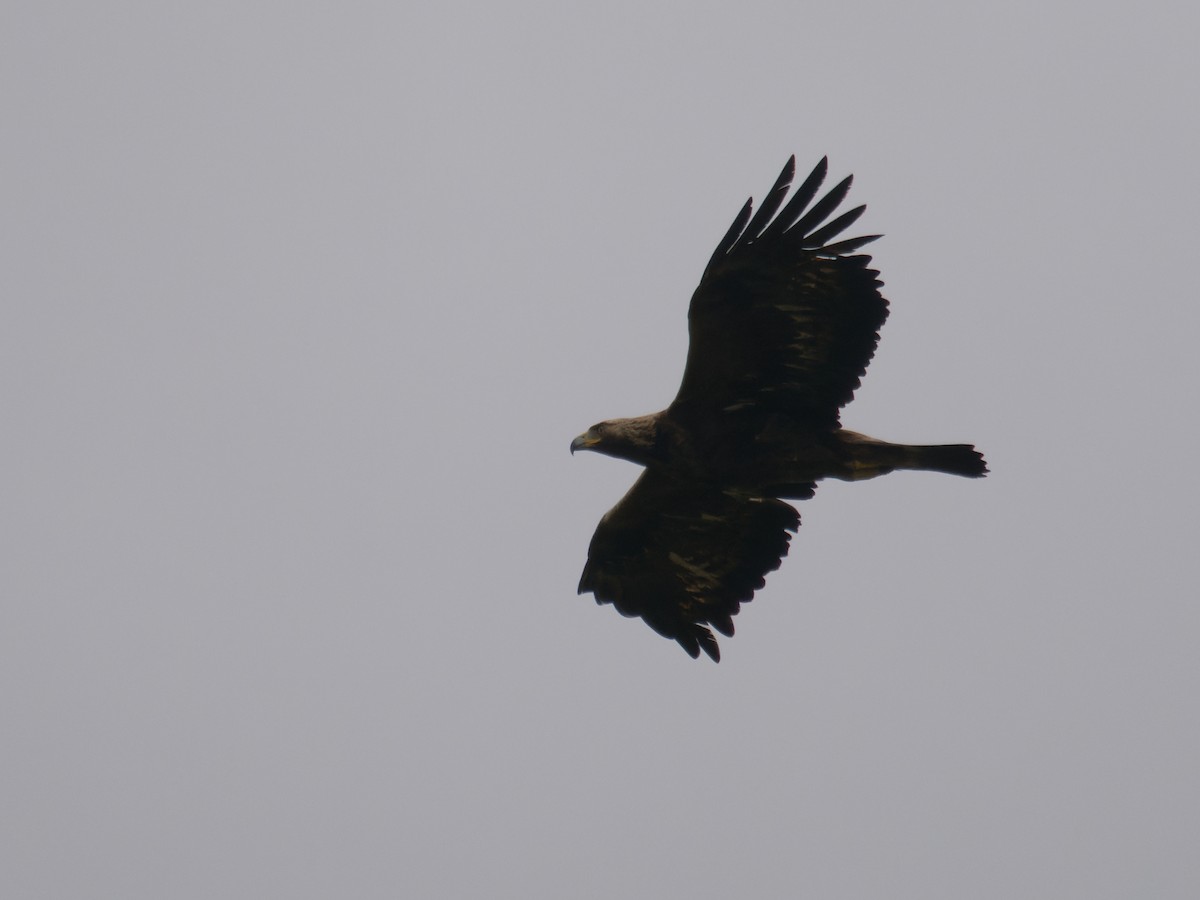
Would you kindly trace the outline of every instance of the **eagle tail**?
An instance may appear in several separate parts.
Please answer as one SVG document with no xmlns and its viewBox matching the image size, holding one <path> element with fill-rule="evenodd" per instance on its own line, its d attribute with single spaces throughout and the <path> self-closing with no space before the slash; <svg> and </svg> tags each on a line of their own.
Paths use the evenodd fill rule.
<svg viewBox="0 0 1200 900">
<path fill-rule="evenodd" d="M 902 464 L 902 468 L 934 471 L 974 478 L 983 477 L 989 472 L 983 455 L 972 445 L 966 444 L 954 444 L 950 445 L 904 446 L 908 459 Z"/>
<path fill-rule="evenodd" d="M 984 457 L 973 445 L 965 444 L 931 445 L 910 445 L 887 442 L 844 430 L 839 432 L 843 465 L 841 472 L 835 476 L 847 480 L 859 480 L 872 478 L 897 470 L 917 470 L 934 471 L 974 478 L 986 476 L 988 470 Z"/>
</svg>

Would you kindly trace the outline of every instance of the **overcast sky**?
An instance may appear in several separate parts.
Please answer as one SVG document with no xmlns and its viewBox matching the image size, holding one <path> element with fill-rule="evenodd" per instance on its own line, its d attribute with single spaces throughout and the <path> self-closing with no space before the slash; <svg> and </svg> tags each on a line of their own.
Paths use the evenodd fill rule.
<svg viewBox="0 0 1200 900">
<path fill-rule="evenodd" d="M 1197 446 L 1198 18 L 1184 3 L 624 3 L 241 3 L 8 3 L 0 17 L 0 303 L 0 610 L 0 895 L 9 898 L 983 898 L 1190 898 L 1200 895 L 1200 581 L 1196 574 Z M 984 482 L 916 472 L 819 489 L 783 566 L 741 614 L 718 667 L 574 592 L 593 527 L 639 472 L 627 462 L 567 452 L 570 439 L 597 420 L 658 410 L 674 396 L 686 351 L 686 303 L 706 261 L 746 196 L 761 197 L 792 152 L 804 171 L 828 153 L 832 179 L 855 173 L 854 191 L 893 312 L 846 425 L 892 441 L 977 443 L 994 471 Z"/>
</svg>

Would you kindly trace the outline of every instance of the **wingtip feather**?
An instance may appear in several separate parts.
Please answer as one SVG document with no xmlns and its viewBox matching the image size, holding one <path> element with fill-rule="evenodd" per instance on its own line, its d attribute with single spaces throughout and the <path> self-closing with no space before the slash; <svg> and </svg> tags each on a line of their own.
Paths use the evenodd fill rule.
<svg viewBox="0 0 1200 900">
<path fill-rule="evenodd" d="M 701 627 L 699 637 L 701 649 L 716 663 L 720 663 L 720 648 L 715 638 L 709 630 Z"/>
</svg>

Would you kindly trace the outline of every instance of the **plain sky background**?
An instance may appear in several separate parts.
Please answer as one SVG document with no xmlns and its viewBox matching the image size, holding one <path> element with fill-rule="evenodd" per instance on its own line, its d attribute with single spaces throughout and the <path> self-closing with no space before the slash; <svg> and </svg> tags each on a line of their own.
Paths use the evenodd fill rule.
<svg viewBox="0 0 1200 900">
<path fill-rule="evenodd" d="M 1200 894 L 1200 593 L 1197 575 L 1197 263 L 1199 15 L 1184 3 L 241 3 L 10 2 L 0 14 L 0 303 L 0 843 L 3 898 L 992 898 L 1192 898 Z M 760 198 L 792 152 L 803 171 L 829 153 L 833 180 L 853 171 L 863 220 L 893 313 L 846 425 L 893 441 L 978 443 L 994 472 L 985 482 L 915 472 L 819 489 L 784 565 L 740 616 L 718 667 L 574 592 L 594 525 L 637 476 L 629 463 L 567 452 L 571 438 L 599 419 L 658 410 L 675 394 L 686 348 L 685 305 L 714 246 L 748 194 Z"/>
</svg>

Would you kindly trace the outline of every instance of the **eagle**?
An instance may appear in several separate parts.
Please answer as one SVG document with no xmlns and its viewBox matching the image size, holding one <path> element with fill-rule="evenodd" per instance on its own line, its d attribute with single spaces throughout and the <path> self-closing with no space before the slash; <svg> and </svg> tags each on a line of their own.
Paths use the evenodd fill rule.
<svg viewBox="0 0 1200 900">
<path fill-rule="evenodd" d="M 911 445 L 886 442 L 842 428 L 839 411 L 851 400 L 874 353 L 889 308 L 870 256 L 855 252 L 881 235 L 837 239 L 865 212 L 860 205 L 831 219 L 851 187 L 850 175 L 813 203 L 827 175 L 828 159 L 824 157 L 787 200 L 796 169 L 793 155 L 756 213 L 748 199 L 716 248 L 691 299 L 688 313 L 689 347 L 679 392 L 665 411 L 599 422 L 571 442 L 571 452 L 589 450 L 637 463 L 645 469 L 620 502 L 603 515 L 591 541 L 578 589 L 628 617 L 640 617 L 657 633 L 678 643 L 694 659 L 703 651 L 715 662 L 721 654 L 712 630 L 732 637 L 734 616 L 781 564 L 801 518 L 789 502 L 811 498 L 820 479 L 863 480 L 901 469 L 935 471 L 976 478 L 988 473 L 984 457 L 971 444 Z"/>
</svg>

